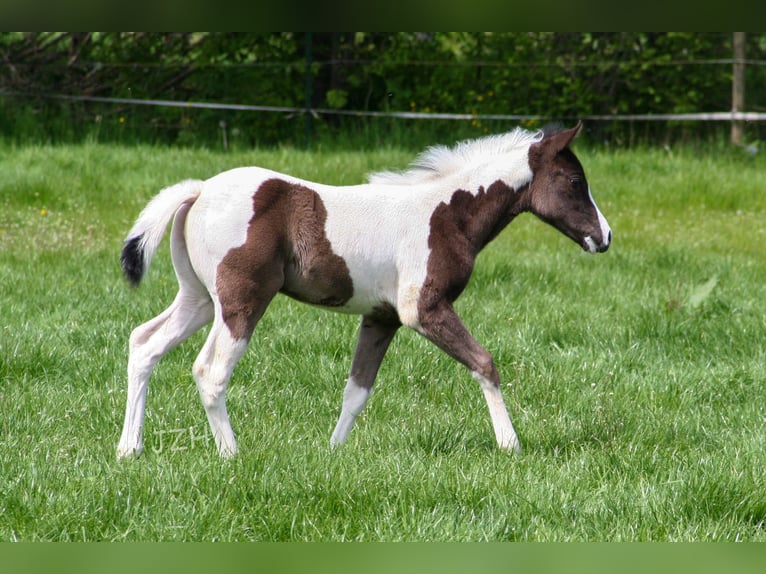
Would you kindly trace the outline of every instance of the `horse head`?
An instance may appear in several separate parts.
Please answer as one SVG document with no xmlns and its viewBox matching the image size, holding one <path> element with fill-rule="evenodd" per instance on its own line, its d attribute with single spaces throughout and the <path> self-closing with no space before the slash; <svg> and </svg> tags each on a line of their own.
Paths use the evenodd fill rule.
<svg viewBox="0 0 766 574">
<path fill-rule="evenodd" d="M 596 205 L 594 201 L 581 163 L 569 147 L 571 142 L 581 130 L 583 124 L 579 122 L 574 128 L 544 135 L 542 140 L 531 145 L 529 149 L 529 165 L 534 175 L 529 188 L 529 205 L 530 211 L 582 246 L 585 251 L 593 253 L 606 251 L 611 243 L 611 230 L 607 221 Z"/>
</svg>

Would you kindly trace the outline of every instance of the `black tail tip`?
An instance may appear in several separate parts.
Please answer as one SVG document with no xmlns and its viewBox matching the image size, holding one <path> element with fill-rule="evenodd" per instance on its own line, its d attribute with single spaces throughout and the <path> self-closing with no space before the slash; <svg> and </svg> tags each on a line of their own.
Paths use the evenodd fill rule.
<svg viewBox="0 0 766 574">
<path fill-rule="evenodd" d="M 121 265 L 126 278 L 132 287 L 136 287 L 140 284 L 144 271 L 144 265 L 143 250 L 140 245 L 143 235 L 126 240 L 120 258 Z"/>
</svg>

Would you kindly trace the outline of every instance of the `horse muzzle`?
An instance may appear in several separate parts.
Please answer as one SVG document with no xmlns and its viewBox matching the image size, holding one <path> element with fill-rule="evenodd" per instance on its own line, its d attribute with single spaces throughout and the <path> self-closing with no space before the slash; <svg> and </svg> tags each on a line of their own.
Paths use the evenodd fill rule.
<svg viewBox="0 0 766 574">
<path fill-rule="evenodd" d="M 582 246 L 584 250 L 590 253 L 602 253 L 607 251 L 611 243 L 612 236 L 611 229 L 608 229 L 604 235 L 602 241 L 598 244 L 590 235 L 584 238 Z"/>
</svg>

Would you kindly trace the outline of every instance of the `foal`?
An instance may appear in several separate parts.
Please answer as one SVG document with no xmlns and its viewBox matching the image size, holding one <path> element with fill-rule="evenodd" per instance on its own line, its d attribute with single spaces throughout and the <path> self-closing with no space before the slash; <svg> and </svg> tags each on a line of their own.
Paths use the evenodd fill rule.
<svg viewBox="0 0 766 574">
<path fill-rule="evenodd" d="M 163 313 L 135 329 L 130 336 L 127 401 L 124 425 L 117 451 L 119 457 L 140 453 L 147 387 L 152 368 L 164 354 L 212 320 L 212 327 L 192 370 L 220 456 L 236 454 L 237 445 L 226 410 L 225 393 L 233 369 L 244 352 L 256 326 L 273 297 L 280 292 L 300 301 L 362 317 L 357 346 L 343 395 L 341 412 L 330 443 L 342 444 L 369 397 L 379 366 L 393 337 L 401 324 L 415 330 L 468 368 L 478 382 L 487 402 L 497 442 L 502 449 L 521 449 L 501 394 L 500 377 L 490 354 L 475 341 L 452 307 L 469 281 L 477 254 L 518 214 L 529 210 L 592 253 L 606 251 L 611 241 L 611 229 L 593 201 L 582 166 L 568 145 L 581 129 L 580 123 L 574 128 L 549 134 L 522 130 L 461 143 L 454 148 L 433 147 L 420 156 L 407 172 L 374 174 L 366 184 L 344 187 L 326 186 L 256 167 L 232 169 L 204 181 L 188 180 L 166 188 L 150 201 L 127 236 L 120 262 L 131 284 L 139 284 L 172 217 L 171 254 L 180 289 L 174 301 Z"/>
</svg>

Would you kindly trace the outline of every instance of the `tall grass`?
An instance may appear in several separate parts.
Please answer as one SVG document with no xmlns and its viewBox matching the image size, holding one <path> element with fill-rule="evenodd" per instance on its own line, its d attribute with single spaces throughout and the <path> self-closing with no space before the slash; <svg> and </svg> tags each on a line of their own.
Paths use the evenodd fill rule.
<svg viewBox="0 0 766 574">
<path fill-rule="evenodd" d="M 343 449 L 330 451 L 329 442 L 353 348 L 358 319 L 323 312 L 279 297 L 270 307 L 231 382 L 228 406 L 242 452 L 230 462 L 218 459 L 189 369 L 205 334 L 197 334 L 158 365 L 149 392 L 143 457 L 118 463 L 114 454 L 124 410 L 126 343 L 130 329 L 164 309 L 177 288 L 165 246 L 140 290 L 126 288 L 117 258 L 124 235 L 144 203 L 163 186 L 188 177 L 206 177 L 229 167 L 253 163 L 338 185 L 358 181 L 370 170 L 405 166 L 410 151 L 255 150 L 234 152 L 84 144 L 69 146 L 1 147 L 0 152 L 0 540 L 766 540 L 766 450 L 766 196 L 763 192 L 765 159 L 716 150 L 656 149 L 617 151 L 578 148 L 596 198 L 615 232 L 609 253 L 588 257 L 567 239 L 530 216 L 522 216 L 481 254 L 472 282 L 457 306 L 467 325 L 494 356 L 503 378 L 505 397 L 525 451 L 517 457 L 497 450 L 482 395 L 466 371 L 413 333 L 399 332 L 383 365 L 373 397 Z"/>
</svg>

